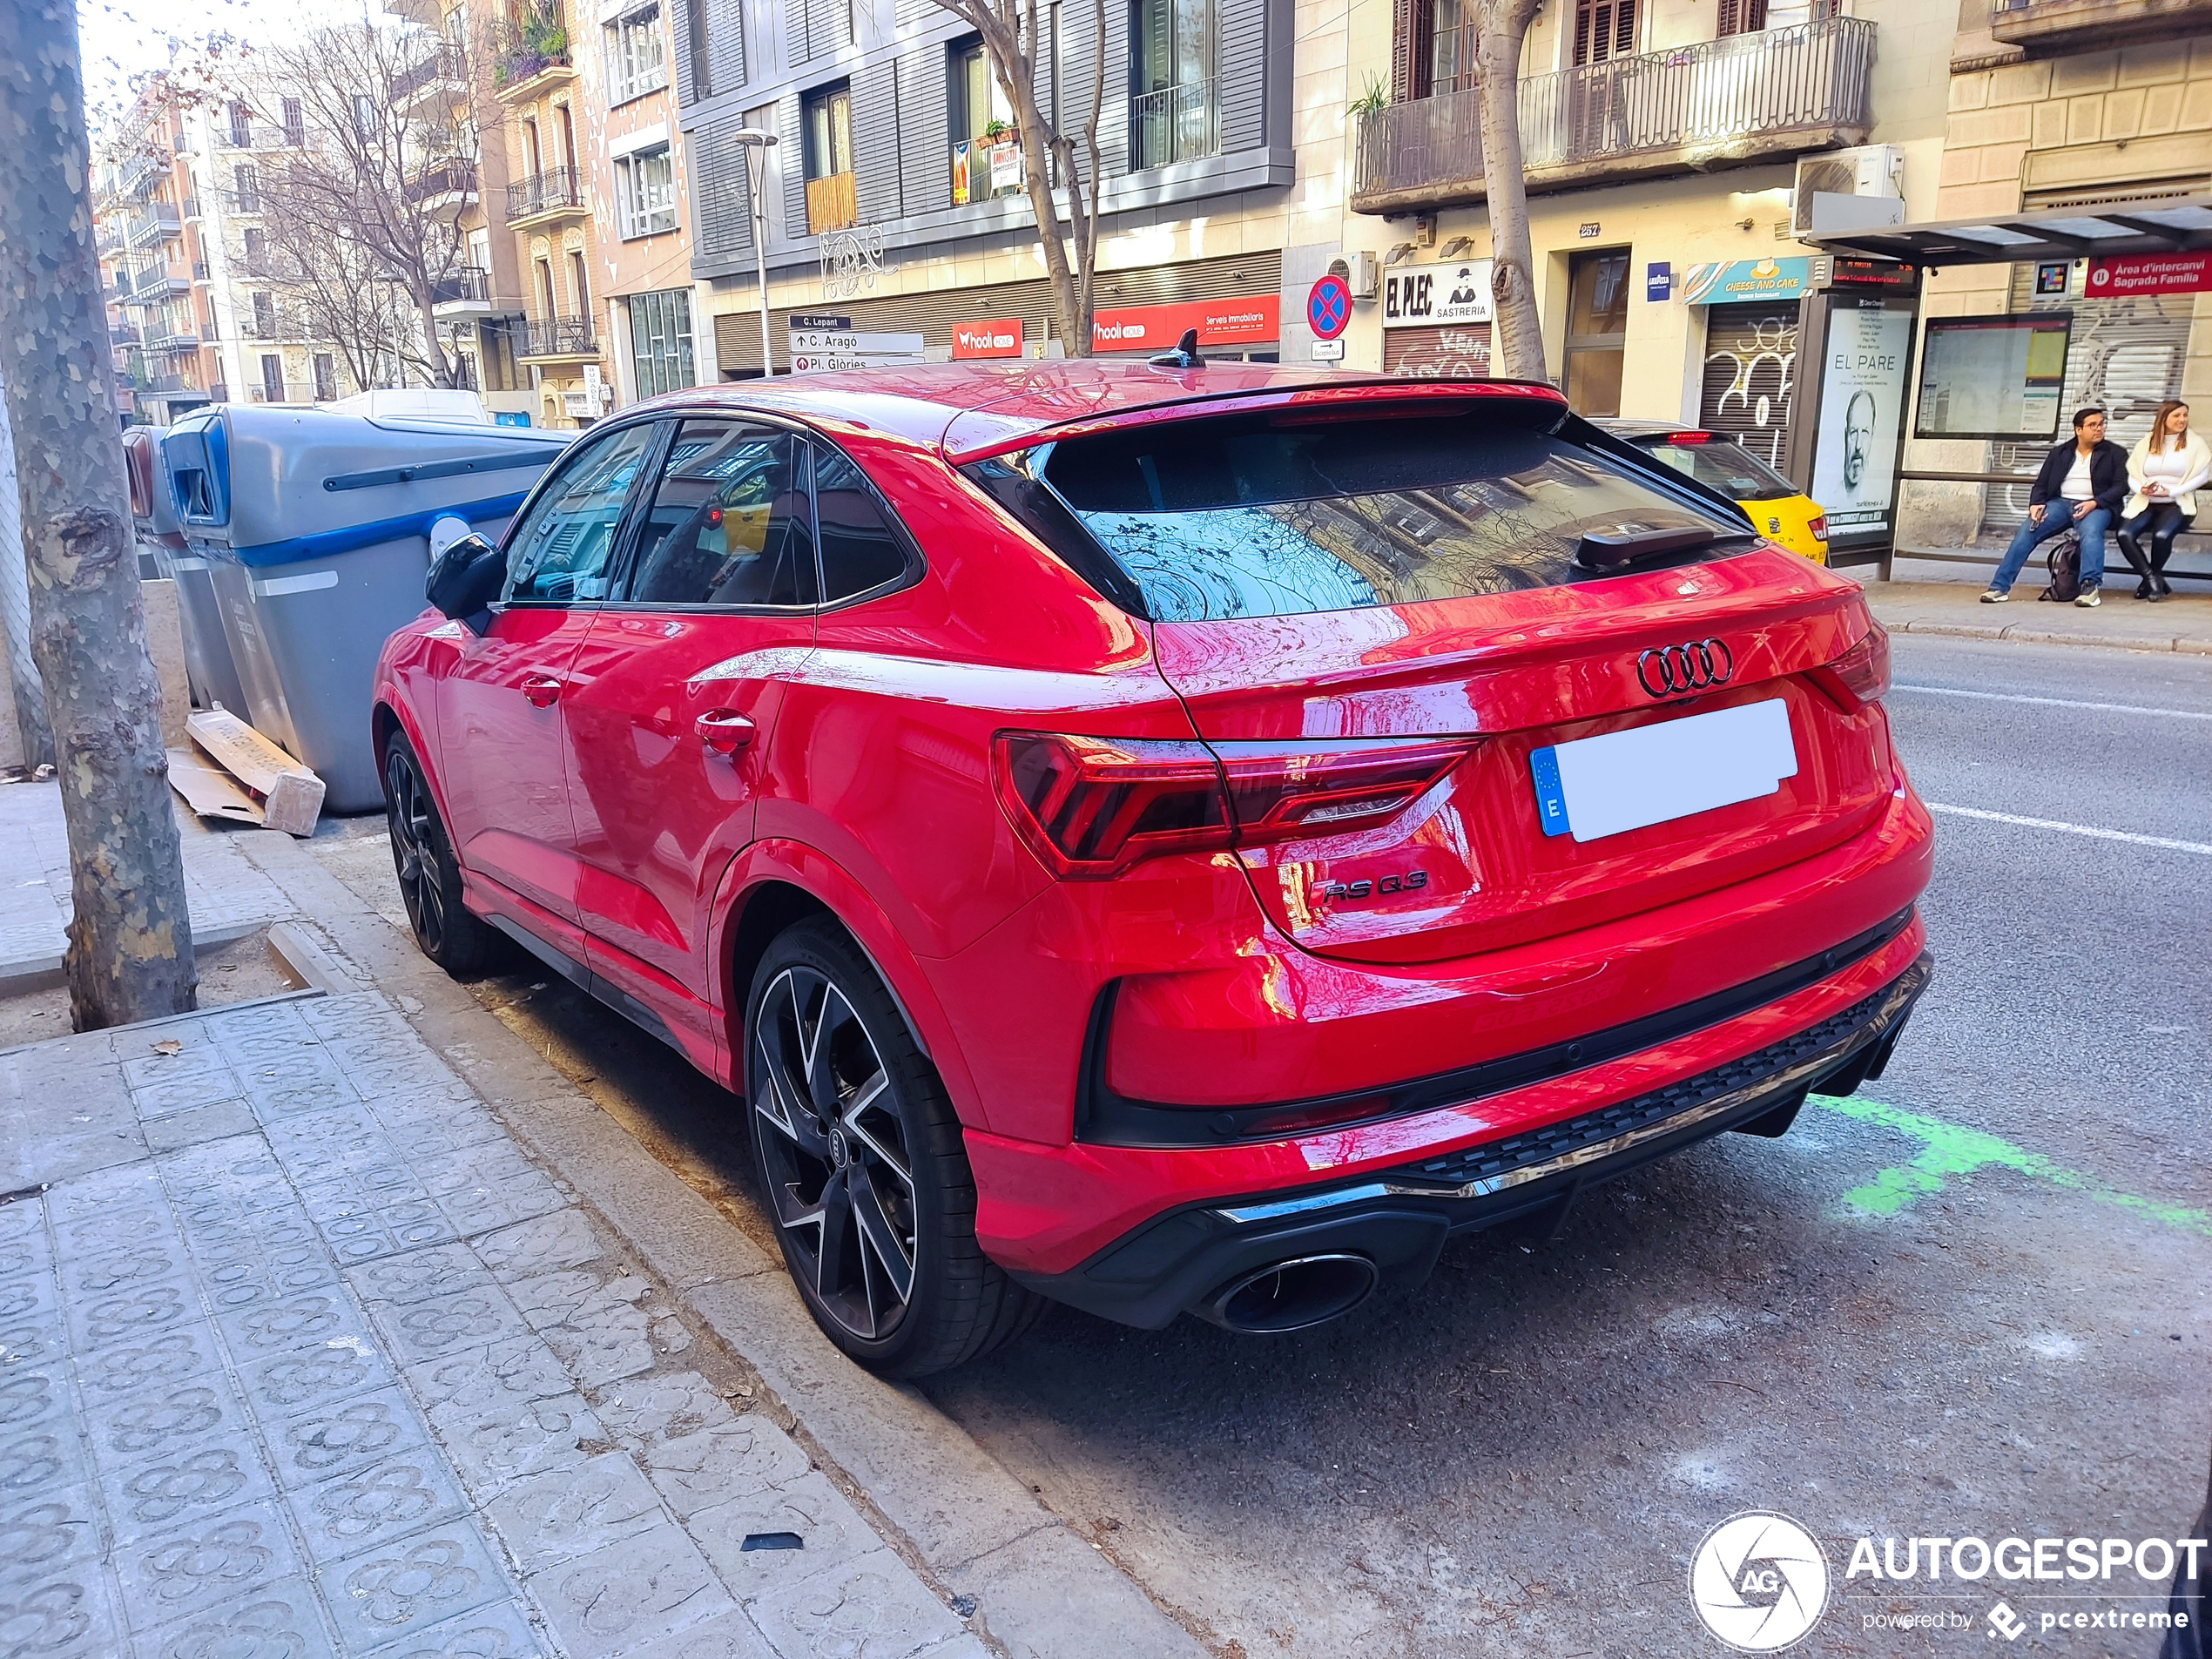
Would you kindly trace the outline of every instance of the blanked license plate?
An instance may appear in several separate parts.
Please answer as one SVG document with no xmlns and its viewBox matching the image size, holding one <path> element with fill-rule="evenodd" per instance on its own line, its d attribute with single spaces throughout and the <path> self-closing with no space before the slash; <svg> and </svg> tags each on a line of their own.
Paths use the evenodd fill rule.
<svg viewBox="0 0 2212 1659">
<path fill-rule="evenodd" d="M 1787 705 L 1777 698 L 1601 735 L 1536 750 L 1530 757 L 1539 813 L 1546 836 L 1571 834 L 1577 842 L 1586 842 L 1774 793 L 1799 768 Z"/>
</svg>

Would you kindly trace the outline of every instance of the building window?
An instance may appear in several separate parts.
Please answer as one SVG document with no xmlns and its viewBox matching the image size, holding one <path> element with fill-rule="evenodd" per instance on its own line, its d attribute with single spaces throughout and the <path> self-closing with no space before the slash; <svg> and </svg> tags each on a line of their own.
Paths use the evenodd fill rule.
<svg viewBox="0 0 2212 1659">
<path fill-rule="evenodd" d="M 628 302 L 631 353 L 637 393 L 641 398 L 686 388 L 695 384 L 690 291 L 680 289 L 630 296 Z"/>
<path fill-rule="evenodd" d="M 695 103 L 713 96 L 707 11 L 708 0 L 685 0 L 685 4 L 691 62 L 691 100 Z"/>
<path fill-rule="evenodd" d="M 265 233 L 260 228 L 249 226 L 241 231 L 245 271 L 247 275 L 264 275 L 268 274 Z"/>
<path fill-rule="evenodd" d="M 591 315 L 587 263 L 583 253 L 579 249 L 571 249 L 568 254 L 575 305 L 573 315 L 578 320 L 588 320 Z"/>
<path fill-rule="evenodd" d="M 332 354 L 319 353 L 313 354 L 314 397 L 316 401 L 334 401 L 337 395 L 334 357 Z"/>
<path fill-rule="evenodd" d="M 671 150 L 666 145 L 614 158 L 621 237 L 632 239 L 676 229 L 678 223 Z"/>
<path fill-rule="evenodd" d="M 1131 111 L 1132 165 L 1143 169 L 1210 156 L 1218 150 L 1218 106 L 1216 86 L 1219 27 L 1215 0 L 1138 0 L 1136 13 L 1135 84 Z"/>
<path fill-rule="evenodd" d="M 1719 0 L 1716 37 L 1726 37 L 1738 34 L 1763 31 L 1767 26 L 1768 0 Z M 1822 15 L 1817 4 L 1813 9 L 1813 16 Z"/>
<path fill-rule="evenodd" d="M 305 125 L 301 99 L 287 96 L 281 100 L 281 123 L 287 144 L 296 147 L 305 144 Z"/>
<path fill-rule="evenodd" d="M 252 293 L 253 327 L 255 337 L 270 338 L 275 334 L 275 314 L 273 295 L 266 291 L 256 291 Z"/>
<path fill-rule="evenodd" d="M 846 228 L 858 222 L 853 177 L 849 89 L 842 84 L 808 95 L 804 101 L 804 162 L 806 181 L 807 230 L 812 233 Z"/>
<path fill-rule="evenodd" d="M 1615 57 L 1633 55 L 1636 49 L 1638 14 L 1637 0 L 1577 0 L 1573 44 L 1573 62 L 1577 66 L 1605 62 Z"/>
<path fill-rule="evenodd" d="M 270 402 L 281 402 L 286 400 L 282 356 L 278 354 L 264 354 L 259 358 L 264 401 Z"/>
<path fill-rule="evenodd" d="M 233 100 L 228 105 L 228 138 L 231 146 L 236 148 L 251 148 L 251 118 L 249 108 L 244 103 Z"/>
<path fill-rule="evenodd" d="M 629 12 L 609 25 L 604 31 L 606 74 L 610 105 L 617 105 L 667 85 L 665 42 L 659 24 L 659 7 L 656 3 Z"/>
<path fill-rule="evenodd" d="M 549 323 L 559 316 L 551 264 L 549 260 L 540 259 L 535 262 L 541 317 Z"/>
<path fill-rule="evenodd" d="M 257 170 L 251 164 L 239 164 L 233 170 L 234 195 L 237 211 L 242 213 L 256 213 L 260 211 Z"/>
</svg>

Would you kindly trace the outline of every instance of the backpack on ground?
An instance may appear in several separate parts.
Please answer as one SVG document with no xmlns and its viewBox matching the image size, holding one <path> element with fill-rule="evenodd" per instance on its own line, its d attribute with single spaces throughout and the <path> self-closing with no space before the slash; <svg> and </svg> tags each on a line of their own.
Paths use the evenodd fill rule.
<svg viewBox="0 0 2212 1659">
<path fill-rule="evenodd" d="M 2039 600 L 2065 604 L 2072 604 L 2080 592 L 2080 547 L 2078 534 L 2069 532 L 2054 540 L 2047 554 L 2047 565 L 2052 581 L 2038 596 Z"/>
</svg>

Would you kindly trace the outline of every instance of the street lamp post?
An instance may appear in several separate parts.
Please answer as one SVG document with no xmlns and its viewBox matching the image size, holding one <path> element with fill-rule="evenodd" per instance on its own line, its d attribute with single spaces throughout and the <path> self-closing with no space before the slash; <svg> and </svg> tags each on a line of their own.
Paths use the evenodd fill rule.
<svg viewBox="0 0 2212 1659">
<path fill-rule="evenodd" d="M 772 377 L 773 373 L 765 266 L 765 150 L 779 142 L 777 135 L 759 129 L 744 128 L 732 135 L 735 142 L 745 147 L 752 200 L 752 221 L 759 277 L 759 298 L 764 377 Z"/>
</svg>

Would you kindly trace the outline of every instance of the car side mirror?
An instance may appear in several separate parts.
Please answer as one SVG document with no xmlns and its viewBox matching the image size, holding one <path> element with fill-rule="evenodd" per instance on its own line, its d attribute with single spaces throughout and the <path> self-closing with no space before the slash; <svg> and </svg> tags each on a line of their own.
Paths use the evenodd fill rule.
<svg viewBox="0 0 2212 1659">
<path fill-rule="evenodd" d="M 472 619 L 480 618 L 498 598 L 505 582 L 506 563 L 499 551 L 482 536 L 474 532 L 453 541 L 434 563 L 427 578 L 425 590 L 427 600 L 445 617 L 475 624 Z"/>
</svg>

